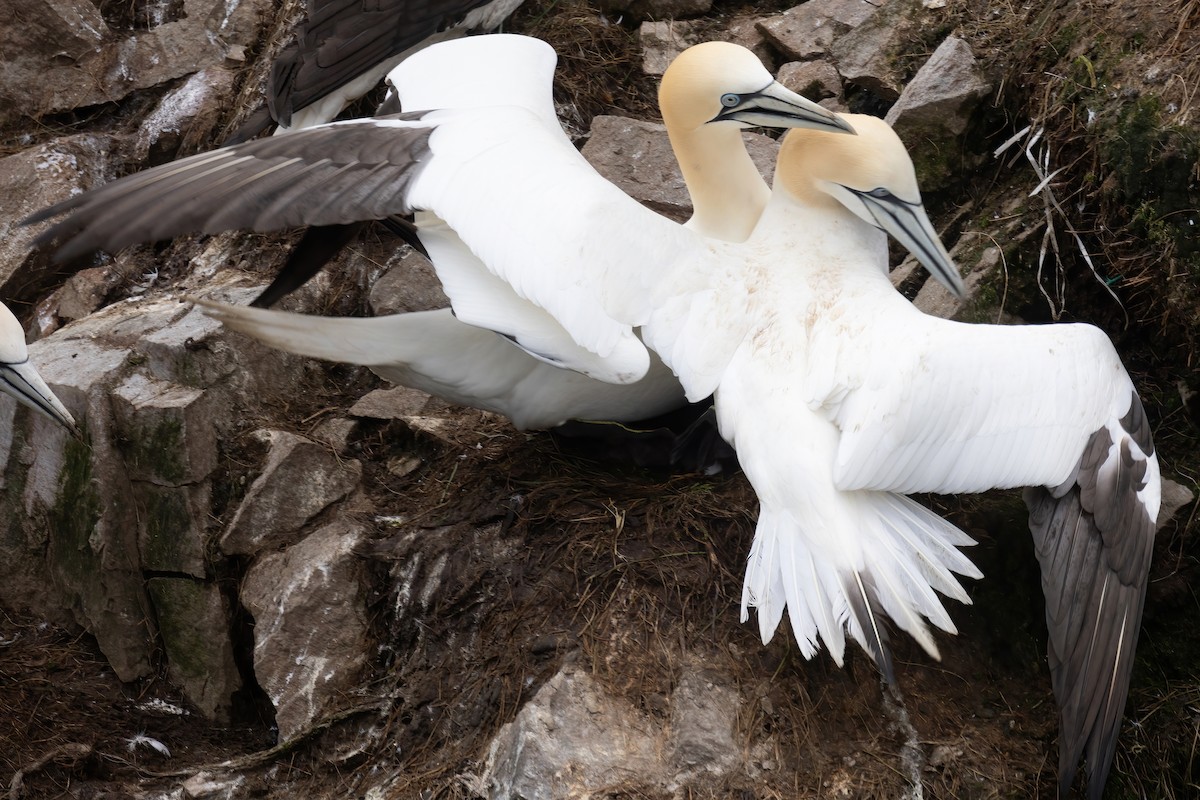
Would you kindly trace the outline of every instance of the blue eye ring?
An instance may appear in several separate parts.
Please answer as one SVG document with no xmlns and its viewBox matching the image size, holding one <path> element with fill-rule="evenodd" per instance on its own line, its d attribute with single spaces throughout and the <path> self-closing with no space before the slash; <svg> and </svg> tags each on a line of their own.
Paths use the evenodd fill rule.
<svg viewBox="0 0 1200 800">
<path fill-rule="evenodd" d="M 733 93 L 727 93 L 721 96 L 720 101 L 723 106 L 727 108 L 731 108 L 737 106 L 741 101 L 740 95 Z"/>
</svg>

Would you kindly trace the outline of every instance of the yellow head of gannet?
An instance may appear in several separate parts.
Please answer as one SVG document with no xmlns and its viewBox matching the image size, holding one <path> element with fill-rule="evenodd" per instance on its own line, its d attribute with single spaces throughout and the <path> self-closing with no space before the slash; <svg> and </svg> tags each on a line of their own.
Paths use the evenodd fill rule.
<svg viewBox="0 0 1200 800">
<path fill-rule="evenodd" d="M 79 435 L 74 419 L 46 384 L 30 362 L 23 329 L 13 314 L 4 304 L 0 303 L 0 389 L 9 394 L 23 404 L 43 414 L 67 428 L 72 434 Z"/>
<path fill-rule="evenodd" d="M 835 200 L 864 221 L 891 234 L 922 263 L 935 278 L 960 298 L 966 287 L 925 212 L 911 160 L 902 142 L 888 124 L 879 118 L 862 115 L 844 115 L 859 135 L 855 137 L 834 136 L 820 131 L 796 129 L 786 136 L 777 161 L 776 184 L 797 199 L 814 207 Z"/>
<path fill-rule="evenodd" d="M 750 235 L 769 199 L 771 192 L 746 150 L 740 131 L 750 126 L 811 128 L 824 131 L 854 133 L 844 119 L 778 84 L 753 52 L 737 44 L 715 41 L 695 45 L 679 55 L 664 72 L 659 92 L 660 110 L 693 204 L 694 214 L 686 225 L 702 235 L 728 241 L 743 241 Z"/>
</svg>

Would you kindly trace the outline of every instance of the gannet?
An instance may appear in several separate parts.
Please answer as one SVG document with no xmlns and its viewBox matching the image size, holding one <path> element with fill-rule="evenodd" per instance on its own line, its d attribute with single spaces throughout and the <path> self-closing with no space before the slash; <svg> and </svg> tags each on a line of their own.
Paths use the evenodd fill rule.
<svg viewBox="0 0 1200 800">
<path fill-rule="evenodd" d="M 6 305 L 0 302 L 0 388 L 21 403 L 62 425 L 75 436 L 79 435 L 74 419 L 31 364 L 23 330 L 19 322 Z"/>
<path fill-rule="evenodd" d="M 430 44 L 471 33 L 495 30 L 522 4 L 523 0 L 430 0 L 420 3 L 409 0 L 309 0 L 306 17 L 296 30 L 296 40 L 284 48 L 273 63 L 266 88 L 267 105 L 243 124 L 228 143 L 234 143 L 255 137 L 272 124 L 277 125 L 276 134 L 328 122 L 351 103 L 378 85 L 387 73 L 410 54 Z"/>
<path fill-rule="evenodd" d="M 743 244 L 708 239 L 645 210 L 602 178 L 525 108 L 487 108 L 422 112 L 292 134 L 304 147 L 256 142 L 133 175 L 40 213 L 37 219 L 74 211 L 43 236 L 80 251 L 246 222 L 246 208 L 261 209 L 252 222 L 291 220 L 338 222 L 346 210 L 308 196 L 312 185 L 334 183 L 351 194 L 368 181 L 395 191 L 359 193 L 360 213 L 385 214 L 418 209 L 437 216 L 471 251 L 490 276 L 559 324 L 567 336 L 543 342 L 542 357 L 601 380 L 633 384 L 650 370 L 652 349 L 695 401 L 714 392 L 717 416 L 761 502 L 744 588 L 744 613 L 755 607 L 763 639 L 771 638 L 786 609 L 801 651 L 811 658 L 823 643 L 841 664 L 848 632 L 893 680 L 883 618 L 887 616 L 936 656 L 926 623 L 955 630 L 935 591 L 967 602 L 956 575 L 980 576 L 959 548 L 971 539 L 903 493 L 923 491 L 960 492 L 1025 485 L 1047 598 L 1052 680 L 1062 717 L 1060 783 L 1069 789 L 1081 754 L 1087 752 L 1090 796 L 1099 798 L 1109 769 L 1128 687 L 1159 500 L 1158 466 L 1140 402 L 1109 341 L 1093 326 L 972 326 L 924 316 L 901 298 L 886 279 L 885 230 L 896 236 L 942 282 L 961 294 L 962 281 L 928 221 L 905 150 L 884 122 L 850 115 L 857 137 L 796 131 L 785 139 L 770 200 L 752 235 Z M 350 163 L 305 159 L 335 129 Z M 490 328 L 515 324 L 501 308 Z M 381 147 L 378 131 L 391 127 L 390 147 Z M 731 90 L 733 106 L 755 90 Z"/>
<path fill-rule="evenodd" d="M 418 232 L 455 309 L 366 319 L 325 318 L 206 305 L 206 309 L 232 327 L 290 352 L 369 366 L 386 379 L 415 387 L 455 402 L 505 414 L 521 429 L 554 427 L 570 419 L 637 420 L 661 414 L 684 403 L 682 387 L 667 368 L 653 358 L 647 375 L 631 386 L 590 379 L 580 374 L 595 359 L 586 351 L 568 345 L 575 357 L 572 370 L 559 369 L 564 361 L 554 355 L 570 337 L 555 320 L 490 273 L 444 222 L 432 214 L 417 212 Z M 668 128 L 697 209 L 687 226 L 701 235 L 745 239 L 770 192 L 745 149 L 740 130 L 751 125 L 816 125 L 835 130 L 849 130 L 835 115 L 777 84 L 751 51 L 736 45 L 717 42 L 695 46 L 678 57 L 664 76 L 660 98 Z M 408 59 L 392 77 L 404 107 L 466 110 L 501 104 L 530 113 L 554 147 L 579 157 L 557 120 L 551 91 L 556 54 L 546 43 L 525 36 L 492 35 L 436 45 Z M 365 128 L 380 133 L 380 146 L 389 146 L 392 128 Z M 113 222 L 132 211 L 132 202 L 115 211 Z M 131 232 L 128 221 L 121 220 L 122 236 Z M 354 129 L 329 128 L 331 134 Z M 474 79 L 462 79 L 465 67 Z"/>
<path fill-rule="evenodd" d="M 877 613 L 883 611 L 936 656 L 921 616 L 947 631 L 954 628 L 931 589 L 963 598 L 948 571 L 974 574 L 946 545 L 966 543 L 964 535 L 902 496 L 914 492 L 957 493 L 1024 486 L 1046 596 L 1050 669 L 1061 718 L 1060 787 L 1068 792 L 1080 757 L 1086 752 L 1089 797 L 1100 798 L 1113 756 L 1132 670 L 1160 497 L 1159 467 L 1140 400 L 1107 335 L 1091 325 L 1005 326 L 964 324 L 924 315 L 898 295 L 870 259 L 881 243 L 876 226 L 905 228 L 898 238 L 919 257 L 938 246 L 932 230 L 904 221 L 920 198 L 905 151 L 888 127 L 879 121 L 849 116 L 860 137 L 833 137 L 805 131 L 789 132 L 779 155 L 775 193 L 758 229 L 777 244 L 804 240 L 806 249 L 791 264 L 755 272 L 755 298 L 761 303 L 720 380 L 715 402 L 722 434 L 733 444 L 762 504 L 743 596 L 743 612 L 756 605 L 763 638 L 769 638 L 785 604 L 803 651 L 815 648 L 818 634 L 837 658 L 842 646 L 842 625 L 890 671 Z"/>
<path fill-rule="evenodd" d="M 693 213 L 685 225 L 704 236 L 740 242 L 749 235 L 771 192 L 746 150 L 741 131 L 747 127 L 842 126 L 837 116 L 776 83 L 752 51 L 730 42 L 707 42 L 690 47 L 674 59 L 660 82 L 659 102 L 669 136 L 692 201 Z M 522 106 L 540 117 L 550 131 L 561 132 L 553 100 L 552 80 L 556 57 L 551 47 L 528 37 L 495 35 L 432 47 L 390 79 L 396 108 L 419 109 L 471 108 L 501 105 Z M 312 277 L 361 228 L 354 225 L 310 228 L 273 281 L 250 305 L 268 308 Z M 714 103 L 733 75 L 753 76 L 764 86 L 752 107 L 746 100 L 713 116 Z M 462 244 L 429 231 L 437 223 L 425 215 L 426 239 L 436 238 L 444 263 L 451 263 L 445 248 L 466 251 Z M 428 256 L 428 245 L 401 229 L 401 236 Z"/>
</svg>

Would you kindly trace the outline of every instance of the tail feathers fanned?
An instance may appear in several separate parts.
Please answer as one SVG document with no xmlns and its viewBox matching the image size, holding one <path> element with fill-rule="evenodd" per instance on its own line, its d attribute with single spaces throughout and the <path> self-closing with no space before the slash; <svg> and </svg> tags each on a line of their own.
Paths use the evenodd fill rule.
<svg viewBox="0 0 1200 800">
<path fill-rule="evenodd" d="M 787 510 L 762 508 L 743 589 L 742 620 L 747 620 L 751 605 L 757 608 L 763 643 L 771 639 L 786 607 L 801 652 L 810 659 L 823 642 L 839 666 L 843 658 L 846 632 L 864 648 L 890 683 L 894 676 L 884 617 L 888 617 L 936 659 L 940 654 L 925 621 L 949 633 L 957 631 L 937 593 L 968 603 L 969 598 L 955 575 L 980 578 L 979 570 L 956 548 L 975 543 L 970 537 L 929 510 L 903 496 L 876 492 L 851 492 L 843 495 L 856 522 L 841 539 L 804 530 Z"/>
</svg>

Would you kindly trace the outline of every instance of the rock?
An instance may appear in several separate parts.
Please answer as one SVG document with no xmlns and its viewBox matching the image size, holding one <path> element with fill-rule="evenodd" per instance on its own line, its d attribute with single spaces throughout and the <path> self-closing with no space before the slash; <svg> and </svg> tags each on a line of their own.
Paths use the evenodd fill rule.
<svg viewBox="0 0 1200 800">
<path fill-rule="evenodd" d="M 216 386 L 226 387 L 229 378 L 238 371 L 239 363 L 253 363 L 254 359 L 237 359 L 224 342 L 226 338 L 222 324 L 197 309 L 176 303 L 175 311 L 180 315 L 170 323 L 141 337 L 138 342 L 138 348 L 146 357 L 148 370 L 159 379 L 188 387 L 205 388 Z"/>
<path fill-rule="evenodd" d="M 778 63 L 777 53 L 767 40 L 757 23 L 760 18 L 753 16 L 740 16 L 729 19 L 725 34 L 722 39 L 745 47 L 753 52 L 762 62 L 769 72 L 775 73 Z"/>
<path fill-rule="evenodd" d="M 790 62 L 782 66 L 777 75 L 777 80 L 787 88 L 798 93 L 815 102 L 828 98 L 839 97 L 842 91 L 840 78 L 836 69 L 825 60 L 801 62 Z"/>
<path fill-rule="evenodd" d="M 324 715 L 336 709 L 356 683 L 368 658 L 369 648 L 362 584 L 362 564 L 353 551 L 366 533 L 359 525 L 340 519 L 325 526 L 283 552 L 266 555 L 251 567 L 242 585 L 241 601 L 255 618 L 254 666 L 257 680 L 273 702 L 280 739 L 286 741 Z"/>
<path fill-rule="evenodd" d="M 27 227 L 18 226 L 19 222 L 38 210 L 105 182 L 112 167 L 110 152 L 117 147 L 117 139 L 111 136 L 80 134 L 59 138 L 46 144 L 30 148 L 0 160 L 0 289 L 7 299 L 17 292 L 12 288 L 46 281 L 51 270 L 44 255 L 31 253 L 32 240 L 47 227 L 48 223 Z"/>
<path fill-rule="evenodd" d="M 956 135 L 963 133 L 970 115 L 979 101 L 990 92 L 991 87 L 981 74 L 969 45 L 961 39 L 951 36 L 944 40 L 917 73 L 885 118 L 898 132 L 913 129 L 922 129 L 932 126 Z"/>
<path fill-rule="evenodd" d="M 356 402 L 349 411 L 350 416 L 385 420 L 392 419 L 404 419 L 421 414 L 430 399 L 429 395 L 418 390 L 402 386 L 392 388 L 373 390 Z"/>
<path fill-rule="evenodd" d="M 583 155 L 601 175 L 650 208 L 679 221 L 687 220 L 691 213 L 691 201 L 663 125 L 620 117 L 598 116 L 593 119 L 592 135 L 582 151 Z M 775 141 L 761 134 L 745 133 L 743 137 L 751 156 L 766 180 L 771 180 L 778 146 Z"/>
<path fill-rule="evenodd" d="M 358 460 L 342 460 L 328 447 L 292 433 L 275 430 L 268 432 L 270 443 L 268 458 L 259 476 L 250 487 L 219 545 L 225 554 L 251 555 L 288 544 L 296 539 L 301 528 L 313 517 L 354 489 L 361 479 L 362 467 Z"/>
<path fill-rule="evenodd" d="M 672 20 L 703 15 L 709 12 L 713 4 L 712 0 L 601 0 L 600 9 L 611 14 L 627 15 L 634 19 L 645 20 Z"/>
<path fill-rule="evenodd" d="M 930 315 L 962 321 L 985 321 L 977 317 L 996 314 L 992 298 L 980 298 L 980 288 L 991 280 L 1001 264 L 1001 254 L 998 248 L 990 246 L 982 250 L 972 262 L 964 262 L 963 257 L 970 252 L 974 244 L 968 245 L 967 238 L 959 240 L 949 253 L 954 262 L 964 274 L 965 296 L 962 300 L 955 297 L 938 281 L 931 279 L 925 281 L 913 302 L 918 309 Z M 994 317 L 987 321 L 995 322 Z M 902 266 L 896 272 L 902 272 Z"/>
<path fill-rule="evenodd" d="M 670 22 L 643 22 L 639 32 L 639 37 L 643 53 L 643 71 L 649 75 L 661 76 L 670 64 L 681 52 L 699 41 L 695 35 L 691 23 L 672 21 Z"/>
<path fill-rule="evenodd" d="M 165 487 L 147 483 L 134 484 L 133 489 L 139 520 L 139 551 L 141 567 L 145 570 L 204 578 L 207 573 L 206 555 L 209 543 L 209 536 L 204 524 L 211 513 L 211 484 L 206 481 L 193 486 Z"/>
<path fill-rule="evenodd" d="M 99 309 L 110 292 L 123 280 L 118 271 L 108 267 L 99 267 L 82 270 L 69 277 L 63 285 L 39 304 L 35 317 L 37 338 L 47 336 L 63 324 L 81 319 Z"/>
<path fill-rule="evenodd" d="M 209 396 L 200 390 L 176 385 L 135 373 L 113 391 L 115 417 L 123 433 L 123 451 L 130 480 L 148 482 L 161 486 L 178 486 L 197 483 L 207 478 L 217 464 L 217 438 Z"/>
<path fill-rule="evenodd" d="M 76 623 L 93 634 L 117 676 L 127 682 L 152 673 L 151 654 L 155 647 L 145 621 L 151 618 L 139 564 L 139 513 L 124 459 L 114 444 L 120 436 L 111 414 L 108 391 L 131 361 L 130 351 L 108 347 L 92 339 L 73 338 L 70 325 L 29 348 L 44 378 L 85 428 L 88 442 L 57 438 L 52 430 L 39 431 L 34 455 L 22 476 L 25 504 L 24 543 L 4 554 L 0 576 L 10 568 L 31 574 L 50 574 L 46 584 L 27 597 L 9 597 L 22 585 L 0 580 L 0 600 L 15 600 L 20 607 L 36 607 L 46 601 L 69 609 Z M 23 471 L 9 471 L 14 478 Z"/>
<path fill-rule="evenodd" d="M 230 615 L 227 603 L 215 585 L 189 579 L 156 577 L 146 583 L 155 612 L 159 632 L 168 661 L 168 677 L 206 718 L 228 722 L 233 693 L 241 688 L 242 682 L 234 659 L 230 634 Z"/>
<path fill-rule="evenodd" d="M 569 657 L 568 662 L 521 710 L 514 721 L 504 726 L 492 741 L 476 791 L 490 798 L 520 797 L 529 800 L 582 797 L 617 784 L 635 790 L 634 794 L 668 791 L 678 797 L 681 786 L 711 787 L 715 779 L 742 768 L 742 745 L 735 738 L 735 726 L 741 702 L 739 694 L 697 663 L 685 667 L 668 702 L 669 722 L 656 719 L 628 701 L 611 695 Z"/>
<path fill-rule="evenodd" d="M 885 117 L 909 147 L 922 191 L 940 189 L 958 169 L 963 150 L 961 137 L 974 110 L 991 89 L 978 68 L 969 44 L 955 37 L 947 37 L 917 73 Z"/>
<path fill-rule="evenodd" d="M 405 247 L 398 249 L 393 259 L 387 263 L 387 271 L 370 286 L 369 303 L 373 314 L 379 316 L 396 313 L 436 309 L 449 307 L 450 303 L 442 289 L 441 283 L 428 259 L 411 248 Z"/>
<path fill-rule="evenodd" d="M 1184 507 L 1194 501 L 1195 495 L 1190 489 L 1170 479 L 1162 478 L 1162 499 L 1156 524 L 1156 529 L 1160 529 L 1168 522 Z"/>
<path fill-rule="evenodd" d="M 134 159 L 148 167 L 163 163 L 177 157 L 200 151 L 208 141 L 213 130 L 227 110 L 224 100 L 234 93 L 235 73 L 222 67 L 214 66 L 193 74 L 178 87 L 165 94 L 155 109 L 143 119 L 134 141 Z"/>
<path fill-rule="evenodd" d="M 735 690 L 707 676 L 699 662 L 685 669 L 669 700 L 671 717 L 667 747 L 672 765 L 677 772 L 675 781 L 684 782 L 697 778 L 703 781 L 711 781 L 714 775 L 724 775 L 740 764 L 742 747 L 735 739 L 735 725 L 741 705 L 741 699 Z"/>
<path fill-rule="evenodd" d="M 802 61 L 818 58 L 825 54 L 836 38 L 864 22 L 883 4 L 885 0 L 877 0 L 873 3 L 862 0 L 809 0 L 804 3 L 775 16 L 760 20 L 758 25 L 766 37 L 772 42 L 790 59 Z"/>
<path fill-rule="evenodd" d="M 181 793 L 180 800 L 235 800 L 245 795 L 242 788 L 247 778 L 244 774 L 232 774 L 223 773 L 219 775 L 206 771 L 200 771 L 185 780 L 181 785 L 180 789 Z M 174 800 L 175 796 L 169 795 Z"/>
<path fill-rule="evenodd" d="M 883 101 L 892 102 L 898 98 L 904 81 L 899 59 L 906 44 L 912 40 L 915 28 L 921 26 L 922 14 L 915 7 L 917 0 L 892 0 L 887 5 L 860 25 L 835 40 L 828 50 L 840 74 L 845 81 L 867 90 Z"/>
<path fill-rule="evenodd" d="M 231 47 L 255 45 L 263 21 L 269 17 L 270 0 L 182 0 L 175 18 L 147 29 L 115 31 L 98 21 L 94 5 L 90 11 L 76 0 L 5 0 L 9 18 L 0 17 L 0 30 L 6 31 L 0 51 L 11 55 L 0 63 L 0 126 L 23 116 L 31 117 L 119 100 L 135 90 L 149 88 L 222 63 Z M 71 35 L 60 35 L 60 28 L 70 29 Z M 29 25 L 27 20 L 39 20 L 40 24 Z"/>
<path fill-rule="evenodd" d="M 491 743 L 480 781 L 482 793 L 493 800 L 518 797 L 528 800 L 545 800 L 585 796 L 611 785 L 644 786 L 646 776 L 660 772 L 655 725 L 628 702 L 610 695 L 584 670 L 569 665 L 544 684 L 512 722 L 503 726 Z"/>
</svg>

